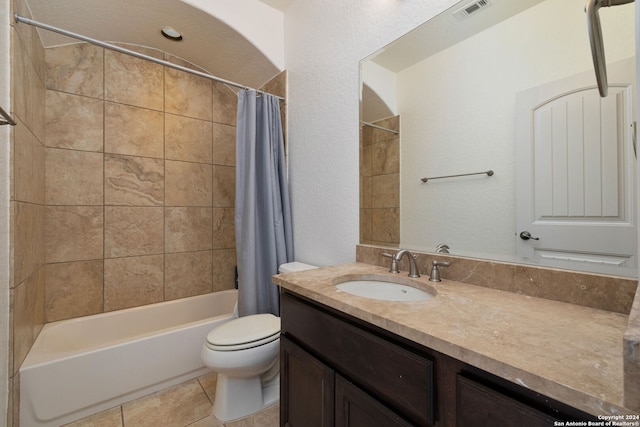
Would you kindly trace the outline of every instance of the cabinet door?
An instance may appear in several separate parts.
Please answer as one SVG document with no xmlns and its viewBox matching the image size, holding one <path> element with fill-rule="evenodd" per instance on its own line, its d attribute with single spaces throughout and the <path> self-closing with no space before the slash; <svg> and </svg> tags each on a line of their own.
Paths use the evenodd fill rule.
<svg viewBox="0 0 640 427">
<path fill-rule="evenodd" d="M 457 399 L 456 422 L 457 427 L 548 427 L 554 425 L 554 418 L 536 409 L 476 382 L 459 375 L 457 379 Z"/>
<path fill-rule="evenodd" d="M 336 373 L 335 388 L 335 411 L 335 427 L 410 427 L 411 425 L 372 397 Z"/>
<path fill-rule="evenodd" d="M 334 371 L 312 356 L 290 340 L 281 335 L 281 388 L 280 425 L 288 427 L 330 427 L 334 425 Z"/>
</svg>

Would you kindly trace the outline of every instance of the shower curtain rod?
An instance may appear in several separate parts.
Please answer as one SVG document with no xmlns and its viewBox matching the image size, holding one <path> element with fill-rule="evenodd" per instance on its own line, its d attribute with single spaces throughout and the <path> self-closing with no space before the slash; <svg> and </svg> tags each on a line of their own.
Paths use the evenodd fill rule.
<svg viewBox="0 0 640 427">
<path fill-rule="evenodd" d="M 386 131 L 396 134 L 399 134 L 399 132 L 395 130 L 384 127 L 368 122 L 362 121 L 362 125 L 363 125 Z"/>
<path fill-rule="evenodd" d="M 213 75 L 195 70 L 150 56 L 143 54 L 108 43 L 85 36 L 62 29 L 40 22 L 15 14 L 14 15 L 15 21 L 19 23 L 23 23 L 87 42 L 98 46 L 159 64 L 165 66 L 202 77 L 234 87 L 247 90 L 254 90 L 260 94 L 269 94 L 281 100 L 285 100 L 285 98 L 243 85 L 217 77 Z"/>
</svg>

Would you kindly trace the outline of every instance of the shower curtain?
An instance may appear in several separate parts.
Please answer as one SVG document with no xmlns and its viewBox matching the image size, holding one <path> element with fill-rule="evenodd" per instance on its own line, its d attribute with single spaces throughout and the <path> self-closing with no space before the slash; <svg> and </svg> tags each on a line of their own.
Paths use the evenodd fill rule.
<svg viewBox="0 0 640 427">
<path fill-rule="evenodd" d="M 292 225 L 284 153 L 284 145 L 278 97 L 266 94 L 257 95 L 255 90 L 241 90 L 238 95 L 236 146 L 236 180 L 235 223 L 238 272 L 238 311 L 240 316 L 261 313 L 279 314 L 279 289 L 272 281 L 272 275 L 277 274 L 279 265 L 293 260 Z"/>
</svg>

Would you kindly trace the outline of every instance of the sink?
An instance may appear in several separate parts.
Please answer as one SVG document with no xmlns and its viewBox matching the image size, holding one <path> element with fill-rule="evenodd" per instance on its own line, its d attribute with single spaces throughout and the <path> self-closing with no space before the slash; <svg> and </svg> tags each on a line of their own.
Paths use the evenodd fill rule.
<svg viewBox="0 0 640 427">
<path fill-rule="evenodd" d="M 334 284 L 337 289 L 350 294 L 377 300 L 392 301 L 423 301 L 432 298 L 436 295 L 436 290 L 427 285 L 420 283 L 421 290 L 417 287 L 418 283 L 410 279 L 401 277 L 393 277 L 385 275 L 347 275 L 339 278 L 335 280 Z"/>
</svg>

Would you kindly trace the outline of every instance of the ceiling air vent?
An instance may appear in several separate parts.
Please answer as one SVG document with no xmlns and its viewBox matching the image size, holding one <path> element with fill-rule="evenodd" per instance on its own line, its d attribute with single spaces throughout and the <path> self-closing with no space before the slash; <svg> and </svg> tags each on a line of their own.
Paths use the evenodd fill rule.
<svg viewBox="0 0 640 427">
<path fill-rule="evenodd" d="M 478 12 L 482 9 L 490 5 L 489 0 L 479 0 L 469 4 L 459 9 L 452 14 L 459 19 L 465 19 L 474 14 Z"/>
</svg>

